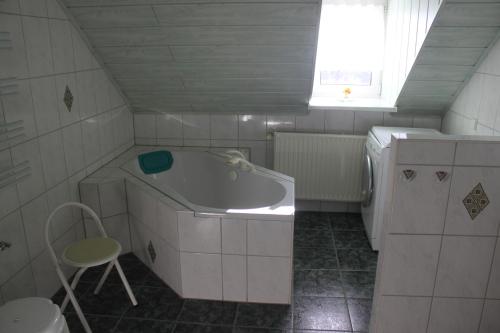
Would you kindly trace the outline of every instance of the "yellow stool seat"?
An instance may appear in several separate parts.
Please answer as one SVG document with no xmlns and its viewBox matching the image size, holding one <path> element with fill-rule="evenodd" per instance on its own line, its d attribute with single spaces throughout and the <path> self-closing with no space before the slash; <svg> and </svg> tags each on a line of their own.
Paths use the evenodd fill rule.
<svg viewBox="0 0 500 333">
<path fill-rule="evenodd" d="M 71 244 L 66 247 L 63 252 L 62 257 L 63 262 L 74 267 L 91 267 L 101 265 L 117 258 L 121 251 L 121 244 L 112 238 L 104 237 L 97 237 L 95 238 L 88 238 Z"/>
</svg>

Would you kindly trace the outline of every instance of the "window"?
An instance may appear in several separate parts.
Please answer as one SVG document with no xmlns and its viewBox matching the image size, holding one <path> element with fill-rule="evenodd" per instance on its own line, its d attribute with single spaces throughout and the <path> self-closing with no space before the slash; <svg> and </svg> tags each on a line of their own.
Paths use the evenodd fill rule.
<svg viewBox="0 0 500 333">
<path fill-rule="evenodd" d="M 313 91 L 313 98 L 329 98 L 337 100 L 370 99 L 380 98 L 382 69 L 383 65 L 385 25 L 385 1 L 379 0 L 323 0 L 318 41 Z"/>
</svg>

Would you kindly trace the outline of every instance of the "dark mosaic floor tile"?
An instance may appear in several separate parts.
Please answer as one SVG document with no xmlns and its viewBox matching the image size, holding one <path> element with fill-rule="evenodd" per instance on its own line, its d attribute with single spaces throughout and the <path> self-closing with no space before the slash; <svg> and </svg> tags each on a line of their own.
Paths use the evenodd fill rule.
<svg viewBox="0 0 500 333">
<path fill-rule="evenodd" d="M 351 213 L 333 213 L 330 215 L 331 225 L 333 230 L 364 230 L 363 220 L 362 222 L 361 214 Z"/>
<path fill-rule="evenodd" d="M 102 316 L 84 315 L 89 325 L 93 332 L 106 333 L 111 333 L 116 325 L 119 319 L 119 317 Z M 70 333 L 86 333 L 82 325 L 80 320 L 76 314 L 77 313 L 72 313 L 65 316 Z"/>
<path fill-rule="evenodd" d="M 92 292 L 93 290 L 93 284 L 85 282 L 79 282 L 75 291 L 74 292 L 75 296 L 78 302 L 78 300 L 84 297 L 87 292 Z M 52 299 L 53 302 L 59 306 L 61 306 L 62 303 L 67 293 L 65 289 L 62 286 L 51 299 Z M 74 312 L 75 312 L 73 307 L 70 302 L 65 310 L 65 313 Z"/>
<path fill-rule="evenodd" d="M 145 286 L 155 287 L 159 287 L 168 288 L 168 285 L 159 277 L 153 272 L 150 272 L 142 283 Z"/>
<path fill-rule="evenodd" d="M 104 265 L 99 265 L 101 266 L 92 267 L 86 270 L 84 274 L 81 276 L 80 281 L 82 282 L 97 283 L 101 277 L 104 272 L 106 266 Z"/>
<path fill-rule="evenodd" d="M 352 325 L 354 331 L 359 332 L 368 332 L 372 302 L 371 300 L 359 299 L 348 299 L 348 307 Z"/>
<path fill-rule="evenodd" d="M 129 261 L 136 262 L 140 262 L 140 259 L 132 252 L 128 252 L 130 253 L 123 254 L 119 256 L 120 263 L 122 261 Z"/>
<path fill-rule="evenodd" d="M 141 332 L 148 333 L 169 333 L 174 329 L 175 324 L 170 322 L 164 321 L 151 320 L 139 319 L 133 319 L 123 318 L 119 323 L 114 333 L 137 333 Z"/>
<path fill-rule="evenodd" d="M 351 326 L 345 298 L 306 297 L 295 297 L 294 306 L 294 329 L 325 330 L 338 330 L 351 331 Z"/>
<path fill-rule="evenodd" d="M 138 318 L 162 320 L 175 320 L 182 309 L 183 301 L 174 291 L 168 288 L 144 287 L 140 287 L 135 293 L 138 303 L 138 305 L 134 307 L 130 307 L 123 317 L 132 318 Z"/>
<path fill-rule="evenodd" d="M 333 248 L 334 246 L 333 237 L 331 232 L 319 229 L 299 229 L 294 231 L 294 247 L 320 247 Z"/>
<path fill-rule="evenodd" d="M 341 271 L 343 285 L 346 297 L 359 298 L 367 298 L 369 299 L 373 297 L 373 293 L 375 281 L 375 272 L 359 271 Z"/>
<path fill-rule="evenodd" d="M 335 231 L 334 234 L 335 245 L 337 249 L 346 248 L 358 248 L 371 249 L 369 241 L 364 231 Z"/>
<path fill-rule="evenodd" d="M 339 271 L 329 270 L 299 270 L 294 272 L 294 295 L 299 296 L 311 296 L 334 297 L 344 297 L 341 277 Z"/>
<path fill-rule="evenodd" d="M 338 268 L 336 253 L 336 250 L 332 248 L 304 248 L 294 247 L 294 269 L 334 269 Z"/>
<path fill-rule="evenodd" d="M 284 329 L 292 327 L 292 313 L 291 306 L 287 305 L 261 304 L 242 303 L 238 305 L 238 311 L 236 321 L 236 326 L 262 328 L 273 328 Z"/>
<path fill-rule="evenodd" d="M 234 327 L 233 333 L 286 333 L 291 332 L 291 331 L 276 329 L 255 328 L 254 328 L 236 327 L 235 329 Z"/>
<path fill-rule="evenodd" d="M 340 269 L 345 270 L 357 270 L 374 271 L 376 270 L 378 253 L 374 251 L 367 249 L 338 249 L 337 252 L 339 259 Z"/>
<path fill-rule="evenodd" d="M 80 306 L 84 313 L 100 315 L 122 315 L 132 304 L 124 287 L 120 285 L 112 286 L 107 286 L 105 285 L 97 296 L 90 292 L 86 293 L 85 297 L 78 300 Z M 137 292 L 135 288 L 133 292 Z"/>
<path fill-rule="evenodd" d="M 140 261 L 134 262 L 127 261 L 121 262 L 120 260 L 120 265 L 121 265 L 125 275 L 130 285 L 142 285 L 147 277 L 151 272 L 149 268 Z M 113 268 L 106 280 L 105 284 L 122 284 L 121 279 L 116 269 L 117 268 Z"/>
<path fill-rule="evenodd" d="M 294 223 L 295 229 L 309 228 L 312 229 L 320 229 L 329 230 L 331 229 L 330 220 L 328 213 L 318 212 L 296 212 L 295 217 Z"/>
<path fill-rule="evenodd" d="M 197 324 L 193 324 L 177 323 L 175 328 L 172 333 L 232 333 L 232 327 L 228 326 L 209 326 Z"/>
<path fill-rule="evenodd" d="M 229 325 L 233 324 L 236 313 L 237 303 L 216 301 L 196 300 L 186 300 L 183 308 L 178 320 L 184 322 L 192 322 L 208 324 L 214 324 Z"/>
</svg>

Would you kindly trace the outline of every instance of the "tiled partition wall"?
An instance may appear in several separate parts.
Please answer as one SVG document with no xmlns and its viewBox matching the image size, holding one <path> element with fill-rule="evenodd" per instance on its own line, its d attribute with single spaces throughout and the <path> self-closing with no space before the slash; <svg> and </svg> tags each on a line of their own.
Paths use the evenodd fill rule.
<svg viewBox="0 0 500 333">
<path fill-rule="evenodd" d="M 49 212 L 61 203 L 72 200 L 78 200 L 77 182 L 114 156 L 133 144 L 133 125 L 132 116 L 119 93 L 110 82 L 79 35 L 55 0 L 38 0 L 28 1 L 8 0 L 0 2 L 0 30 L 13 41 L 10 48 L 0 48 L 0 123 L 23 121 L 24 137 L 0 146 L 0 171 L 24 161 L 29 161 L 31 176 L 17 183 L 0 189 L 0 240 L 11 244 L 10 248 L 0 251 L 0 303 L 23 296 L 50 296 L 61 286 L 46 252 L 43 234 L 43 227 Z M 51 234 L 56 249 L 60 250 L 69 242 L 81 235 L 82 229 L 78 212 L 65 212 L 56 218 Z M 70 113 L 63 101 L 66 87 L 72 92 L 73 100 Z M 3 80 L 8 78 L 13 87 L 7 92 Z"/>
<path fill-rule="evenodd" d="M 500 102 L 500 96 L 498 92 L 500 89 L 500 41 L 497 41 L 470 80 L 459 95 L 446 114 L 443 120 L 443 131 L 452 134 L 481 135 L 492 135 L 496 136 L 500 135 L 500 108 L 498 107 Z"/>
<path fill-rule="evenodd" d="M 500 247 L 498 243 L 500 222 L 500 141 L 493 142 L 441 140 L 401 140 L 393 143 L 393 189 L 390 214 L 384 225 L 385 232 L 379 257 L 370 333 L 489 333 L 500 332 Z"/>
</svg>

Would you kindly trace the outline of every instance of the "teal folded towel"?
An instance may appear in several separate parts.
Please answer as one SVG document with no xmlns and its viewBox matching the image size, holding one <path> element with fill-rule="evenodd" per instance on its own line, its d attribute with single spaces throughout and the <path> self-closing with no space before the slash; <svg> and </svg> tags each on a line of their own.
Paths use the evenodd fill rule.
<svg viewBox="0 0 500 333">
<path fill-rule="evenodd" d="M 161 150 L 163 151 L 156 151 L 142 154 L 138 156 L 139 164 L 142 170 L 146 174 L 152 174 L 162 172 L 168 170 L 172 167 L 173 161 L 173 157 L 170 151 Z"/>
</svg>

